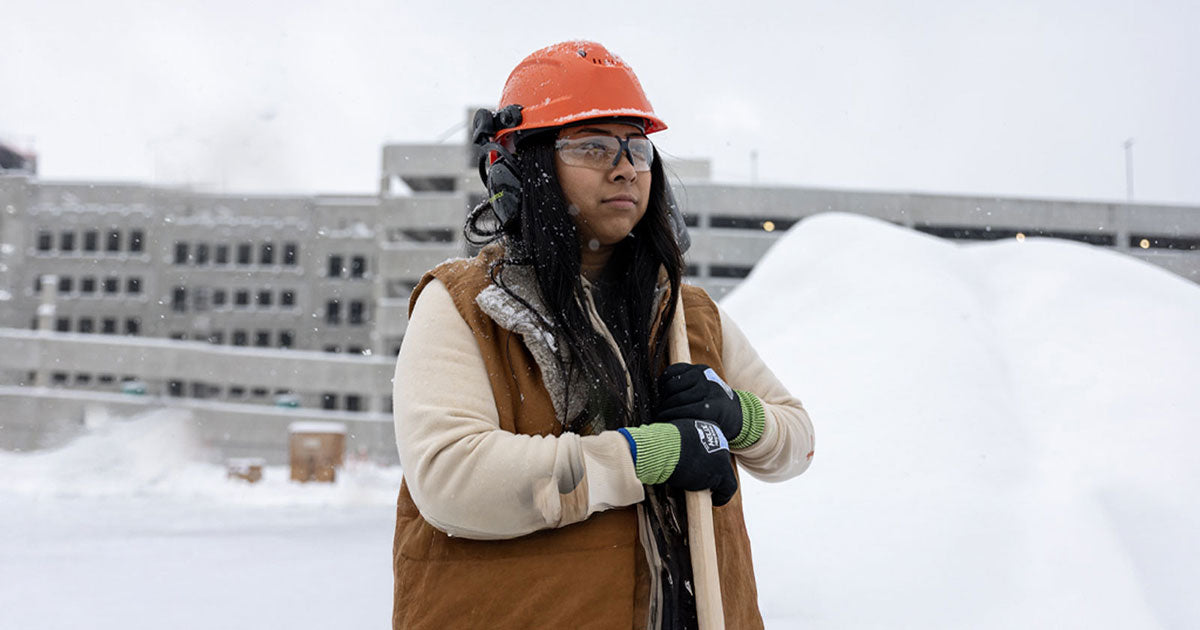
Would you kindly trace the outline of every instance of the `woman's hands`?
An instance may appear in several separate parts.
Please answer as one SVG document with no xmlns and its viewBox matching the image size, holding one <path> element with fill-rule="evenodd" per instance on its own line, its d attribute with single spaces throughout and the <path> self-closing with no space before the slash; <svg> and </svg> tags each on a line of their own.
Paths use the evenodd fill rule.
<svg viewBox="0 0 1200 630">
<path fill-rule="evenodd" d="M 668 367 L 659 378 L 659 402 L 656 418 L 665 421 L 690 418 L 706 420 L 717 424 L 733 448 L 747 448 L 761 437 L 765 419 L 761 402 L 754 394 L 732 390 L 709 366 L 701 364 L 677 363 Z"/>
<path fill-rule="evenodd" d="M 619 429 L 628 440 L 639 480 L 648 485 L 664 483 L 687 490 L 713 490 L 713 505 L 720 506 L 728 502 L 738 489 L 729 448 L 745 448 L 755 443 L 762 435 L 766 416 L 761 401 L 753 394 L 733 390 L 706 364 L 677 363 L 668 367 L 659 378 L 659 403 L 656 415 L 657 422 L 643 426 Z"/>
<path fill-rule="evenodd" d="M 728 502 L 737 491 L 737 484 L 727 440 L 717 425 L 704 420 L 686 419 L 618 429 L 629 440 L 638 479 L 649 485 L 663 483 L 686 490 L 711 490 L 713 506 L 721 506 Z"/>
</svg>

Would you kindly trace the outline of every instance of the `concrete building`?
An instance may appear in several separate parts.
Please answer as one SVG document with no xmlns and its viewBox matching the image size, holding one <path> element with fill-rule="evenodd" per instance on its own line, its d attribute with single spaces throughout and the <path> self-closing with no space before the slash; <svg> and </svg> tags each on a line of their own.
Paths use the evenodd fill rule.
<svg viewBox="0 0 1200 630">
<path fill-rule="evenodd" d="M 283 460 L 286 418 L 349 421 L 349 444 L 387 462 L 396 459 L 390 436 L 390 382 L 394 358 L 405 332 L 408 295 L 423 273 L 444 259 L 470 254 L 461 229 L 467 210 L 484 197 L 470 147 L 462 144 L 401 144 L 384 146 L 378 194 L 351 196 L 260 196 L 222 195 L 136 184 L 42 181 L 27 167 L 0 171 L 0 409 L 0 415 L 22 415 L 0 446 L 28 448 L 47 445 L 48 433 L 39 426 L 49 416 L 78 418 L 89 403 L 131 408 L 158 403 L 191 408 L 223 453 Z M 677 197 L 686 211 L 693 244 L 687 256 L 687 280 L 705 287 L 717 300 L 738 285 L 777 238 L 806 217 L 828 211 L 861 213 L 952 240 L 984 240 L 1045 236 L 1069 239 L 1123 252 L 1200 283 L 1200 207 L 729 185 L 712 182 L 707 160 L 670 162 Z M 262 432 L 268 426 L 281 435 L 278 443 Z"/>
</svg>

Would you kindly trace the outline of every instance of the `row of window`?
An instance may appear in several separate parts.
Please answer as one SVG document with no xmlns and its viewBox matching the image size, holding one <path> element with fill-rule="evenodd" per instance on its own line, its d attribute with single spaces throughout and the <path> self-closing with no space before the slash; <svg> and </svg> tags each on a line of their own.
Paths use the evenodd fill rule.
<svg viewBox="0 0 1200 630">
<path fill-rule="evenodd" d="M 233 308 L 244 309 L 253 306 L 257 308 L 270 308 L 277 303 L 282 309 L 293 309 L 296 304 L 296 291 L 291 289 L 280 290 L 276 301 L 275 292 L 269 289 L 252 290 L 248 289 L 229 290 L 222 288 L 197 287 L 189 291 L 187 287 L 177 286 L 172 289 L 172 310 L 181 313 L 189 311 L 189 300 L 191 310 L 201 312 L 213 309 Z"/>
<path fill-rule="evenodd" d="M 48 229 L 40 229 L 37 233 L 36 242 L 37 252 L 50 252 L 71 253 L 77 251 L 93 253 L 101 251 L 101 232 L 97 229 L 83 230 L 81 239 L 76 231 L 68 230 L 58 232 L 56 241 L 54 232 Z M 127 239 L 119 229 L 112 229 L 105 233 L 103 252 L 108 253 L 143 253 L 145 235 L 142 229 L 130 230 Z"/>
<path fill-rule="evenodd" d="M 210 383 L 200 382 L 185 383 L 179 380 L 168 380 L 167 385 L 167 394 L 173 397 L 183 397 L 189 395 L 193 398 L 202 399 L 219 398 L 222 392 L 222 387 Z M 321 394 L 321 405 L 323 409 L 329 410 L 364 411 L 365 396 L 357 394 L 340 394 L 331 392 Z M 247 387 L 243 385 L 230 385 L 225 392 L 225 399 L 235 400 L 249 398 L 265 400 L 273 393 L 266 387 Z M 77 386 L 115 386 L 118 378 L 112 374 L 81 373 L 74 373 L 73 384 Z M 51 382 L 55 385 L 63 386 L 72 384 L 72 373 L 56 371 L 51 373 Z M 274 397 L 294 395 L 292 391 L 285 389 L 274 389 Z M 121 382 L 138 382 L 134 376 L 123 376 Z M 35 376 L 31 371 L 27 378 L 30 383 L 34 382 Z"/>
<path fill-rule="evenodd" d="M 284 349 L 294 348 L 295 343 L 295 332 L 291 330 L 280 330 L 274 333 L 270 330 L 260 330 L 253 331 L 253 347 L 276 347 Z M 230 346 L 251 346 L 251 332 L 246 330 L 236 329 L 229 332 L 228 338 L 224 330 L 214 330 L 205 335 L 197 335 L 194 339 L 198 341 L 204 341 L 216 345 L 225 345 L 227 339 Z M 187 340 L 187 334 L 180 332 L 174 332 L 168 336 L 174 340 Z"/>
<path fill-rule="evenodd" d="M 70 317 L 56 317 L 55 328 L 56 332 L 68 332 L 137 335 L 141 334 L 140 318 L 134 317 L 119 318 L 115 317 L 96 318 L 88 316 L 77 317 L 74 328 Z M 38 322 L 36 316 L 31 322 L 31 329 L 36 330 Z"/>
<path fill-rule="evenodd" d="M 355 256 L 349 257 L 349 267 L 345 263 L 346 259 L 343 255 L 335 254 L 331 254 L 328 258 L 327 270 L 326 273 L 327 277 L 336 278 L 348 277 L 355 279 L 365 278 L 367 271 L 367 264 L 366 257 L 362 256 Z"/>
<path fill-rule="evenodd" d="M 275 244 L 271 242 L 260 243 L 257 249 L 257 259 L 255 259 L 255 243 L 247 242 L 237 243 L 231 251 L 231 245 L 202 243 L 189 244 L 188 242 L 177 241 L 174 246 L 174 264 L 204 266 L 211 264 L 216 265 L 228 265 L 235 261 L 237 265 L 246 266 L 255 264 L 264 265 L 276 265 L 276 251 Z M 283 248 L 279 263 L 285 266 L 294 266 L 298 264 L 298 244 L 294 242 L 285 242 Z"/>
<path fill-rule="evenodd" d="M 58 291 L 59 295 L 71 294 L 78 289 L 78 295 L 89 296 L 101 292 L 112 295 L 120 293 L 121 282 L 120 278 L 113 276 L 99 278 L 92 276 L 82 276 L 76 286 L 75 278 L 71 276 L 57 276 Z M 138 296 L 142 291 L 142 278 L 137 276 L 131 276 L 124 279 L 125 293 Z M 43 286 L 43 276 L 38 276 L 34 281 L 34 293 L 40 293 Z"/>
</svg>

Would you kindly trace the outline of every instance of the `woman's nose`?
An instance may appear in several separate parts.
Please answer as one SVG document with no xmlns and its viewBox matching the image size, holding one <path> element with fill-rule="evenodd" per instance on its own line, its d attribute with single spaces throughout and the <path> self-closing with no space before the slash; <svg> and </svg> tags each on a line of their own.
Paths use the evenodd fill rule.
<svg viewBox="0 0 1200 630">
<path fill-rule="evenodd" d="M 632 157 L 627 150 L 622 152 L 618 159 L 617 164 L 610 169 L 609 178 L 613 181 L 618 181 L 622 179 L 630 181 L 636 181 L 637 176 L 637 172 L 633 164 Z"/>
</svg>

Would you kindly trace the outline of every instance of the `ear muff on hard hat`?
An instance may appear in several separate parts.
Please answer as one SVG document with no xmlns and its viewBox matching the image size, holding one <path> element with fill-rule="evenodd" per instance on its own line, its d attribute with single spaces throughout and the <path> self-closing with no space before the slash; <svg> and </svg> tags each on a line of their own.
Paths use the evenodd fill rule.
<svg viewBox="0 0 1200 630">
<path fill-rule="evenodd" d="M 502 227 L 519 213 L 521 202 L 520 173 L 513 155 L 521 139 L 535 133 L 594 119 L 636 120 L 646 135 L 666 129 L 666 124 L 656 116 L 635 74 L 625 62 L 598 43 L 585 41 L 567 41 L 547 47 L 533 53 L 520 62 L 507 79 L 496 111 L 482 109 L 477 111 L 473 119 L 472 142 L 477 146 L 480 176 L 487 189 L 487 197 L 475 210 L 480 211 L 484 205 L 491 205 Z"/>
</svg>

